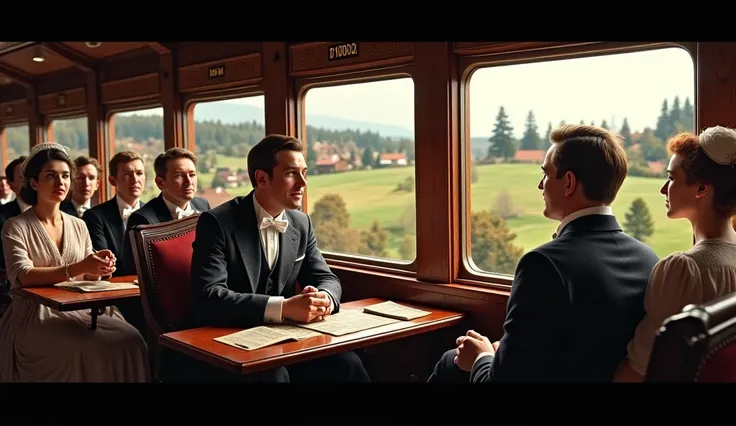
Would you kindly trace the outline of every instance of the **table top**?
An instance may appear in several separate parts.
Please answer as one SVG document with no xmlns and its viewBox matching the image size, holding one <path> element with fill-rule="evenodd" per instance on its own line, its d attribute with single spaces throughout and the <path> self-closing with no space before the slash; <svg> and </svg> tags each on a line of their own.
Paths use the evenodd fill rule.
<svg viewBox="0 0 736 426">
<path fill-rule="evenodd" d="M 77 292 L 57 287 L 43 286 L 45 287 L 30 287 L 16 288 L 12 290 L 13 294 L 35 300 L 35 301 L 58 311 L 70 311 L 95 307 L 102 307 L 111 305 L 120 300 L 140 297 L 140 289 L 131 289 L 84 293 Z M 109 278 L 109 282 L 126 283 L 137 282 L 137 276 L 133 275 Z"/>
<path fill-rule="evenodd" d="M 283 343 L 250 351 L 233 347 L 212 339 L 240 331 L 240 328 L 203 327 L 167 333 L 160 336 L 158 341 L 161 345 L 222 368 L 235 372 L 246 374 L 304 361 L 336 353 L 350 351 L 360 348 L 456 325 L 464 319 L 467 314 L 428 307 L 405 302 L 396 302 L 403 305 L 432 312 L 429 315 L 409 321 L 401 321 L 341 336 L 334 336 L 325 334 L 300 341 Z M 341 304 L 341 311 L 352 309 L 362 310 L 365 306 L 387 301 L 379 298 L 371 298 Z"/>
</svg>

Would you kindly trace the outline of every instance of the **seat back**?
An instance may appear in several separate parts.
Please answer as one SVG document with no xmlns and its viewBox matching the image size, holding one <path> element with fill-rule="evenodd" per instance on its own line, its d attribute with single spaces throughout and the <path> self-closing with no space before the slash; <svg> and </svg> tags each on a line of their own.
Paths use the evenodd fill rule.
<svg viewBox="0 0 736 426">
<path fill-rule="evenodd" d="M 672 316 L 665 320 L 655 339 L 646 376 L 647 382 L 736 382 L 736 292 L 703 304 L 685 306 L 682 312 Z"/>
<path fill-rule="evenodd" d="M 198 213 L 182 219 L 156 224 L 137 226 L 129 232 L 133 243 L 133 252 L 141 293 L 141 299 L 148 330 L 157 339 L 160 335 L 168 332 L 180 330 L 186 326 L 190 311 L 190 271 L 193 249 L 192 244 L 195 238 Z"/>
</svg>

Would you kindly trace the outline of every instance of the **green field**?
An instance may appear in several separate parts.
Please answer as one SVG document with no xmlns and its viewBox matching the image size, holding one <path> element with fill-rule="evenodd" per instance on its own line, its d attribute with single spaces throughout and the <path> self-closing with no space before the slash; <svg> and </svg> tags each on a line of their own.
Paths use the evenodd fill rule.
<svg viewBox="0 0 736 426">
<path fill-rule="evenodd" d="M 351 216 L 351 228 L 366 229 L 374 219 L 386 227 L 394 226 L 407 207 L 414 203 L 415 193 L 394 192 L 396 185 L 415 172 L 413 167 L 403 167 L 310 176 L 307 195 L 310 208 L 326 193 L 337 193 L 343 197 Z M 537 186 L 541 173 L 539 165 L 524 164 L 477 165 L 478 179 L 470 188 L 472 211 L 493 209 L 500 193 L 505 190 L 511 195 L 513 209 L 519 216 L 507 221 L 509 228 L 517 234 L 516 242 L 527 250 L 550 240 L 558 223 L 547 219 L 542 215 L 543 201 Z M 676 251 L 688 250 L 692 244 L 692 236 L 689 222 L 682 220 L 671 220 L 666 217 L 664 197 L 658 192 L 664 180 L 628 176 L 613 206 L 614 212 L 623 226 L 624 216 L 634 198 L 642 197 L 649 207 L 655 227 L 655 232 L 646 242 L 661 257 Z M 218 166 L 244 167 L 245 160 L 218 156 Z M 250 186 L 226 189 L 232 195 L 245 195 L 251 190 Z M 390 254 L 399 257 L 396 247 L 400 238 L 394 234 L 391 239 Z M 212 174 L 200 174 L 200 186 L 209 186 Z"/>
</svg>

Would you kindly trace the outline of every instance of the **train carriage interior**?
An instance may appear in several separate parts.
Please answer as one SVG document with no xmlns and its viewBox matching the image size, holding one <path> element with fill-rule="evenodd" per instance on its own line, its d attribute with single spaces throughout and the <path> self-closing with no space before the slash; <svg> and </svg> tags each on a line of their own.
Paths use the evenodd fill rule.
<svg viewBox="0 0 736 426">
<path fill-rule="evenodd" d="M 712 126 L 736 128 L 736 42 L 382 42 L 0 42 L 0 159 L 6 184 L 1 198 L 11 204 L 25 168 L 7 167 L 17 158 L 38 155 L 34 148 L 51 142 L 63 145 L 69 158 L 93 157 L 99 165 L 86 210 L 104 204 L 121 191 L 121 170 L 110 161 L 122 151 L 140 159 L 146 178 L 139 189 L 139 201 L 152 203 L 172 180 L 160 177 L 154 160 L 171 148 L 181 148 L 196 155 L 194 194 L 214 212 L 236 199 L 246 200 L 256 184 L 248 168 L 248 153 L 266 137 L 273 134 L 298 138 L 308 174 L 298 209 L 305 213 L 320 254 L 341 285 L 340 312 L 368 312 L 366 307 L 387 301 L 425 311 L 423 316 L 404 320 L 374 315 L 375 325 L 359 330 L 307 329 L 319 336 L 290 338 L 247 351 L 220 338 L 249 328 L 219 324 L 191 326 L 190 271 L 205 273 L 192 264 L 192 247 L 207 212 L 146 224 L 122 234 L 129 249 L 130 272 L 103 282 L 135 284 L 120 290 L 76 292 L 37 284 L 15 266 L 11 226 L 3 226 L 4 263 L 0 326 L 14 327 L 14 304 L 35 303 L 57 313 L 84 312 L 90 334 L 104 332 L 111 321 L 110 306 L 138 303 L 146 350 L 146 382 L 175 381 L 190 368 L 243 376 L 350 352 L 358 355 L 372 383 L 427 383 L 443 353 L 458 346 L 456 339 L 472 330 L 502 345 L 518 264 L 527 253 L 555 238 L 559 222 L 546 217 L 540 182 L 553 131 L 566 124 L 594 126 L 619 135 L 628 161 L 627 175 L 611 207 L 623 231 L 662 258 L 694 248 L 695 236 L 690 221 L 670 218 L 662 189 L 671 171 L 668 140 L 680 132 L 698 133 Z M 643 381 L 691 382 L 736 381 L 736 296 L 728 295 L 682 307 L 660 323 Z M 0 381 L 44 381 L 42 373 L 0 366 Z M 296 292 L 312 287 L 299 275 Z M 83 188 L 76 174 L 70 177 L 70 188 Z M 227 242 L 211 251 L 232 249 Z M 216 235 L 203 240 L 220 244 Z"/>
</svg>

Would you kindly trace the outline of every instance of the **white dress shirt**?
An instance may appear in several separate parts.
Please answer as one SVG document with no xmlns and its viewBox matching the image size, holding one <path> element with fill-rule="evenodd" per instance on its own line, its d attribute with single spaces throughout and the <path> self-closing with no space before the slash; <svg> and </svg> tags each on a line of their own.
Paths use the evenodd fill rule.
<svg viewBox="0 0 736 426">
<path fill-rule="evenodd" d="M 82 204 L 78 204 L 77 202 L 72 199 L 71 198 L 71 203 L 77 213 L 78 217 L 80 217 L 81 218 L 85 211 L 90 209 L 91 207 L 91 199 L 86 200 L 86 202 Z"/>
<path fill-rule="evenodd" d="M 564 217 L 558 226 L 553 238 L 556 238 L 563 229 L 572 221 L 581 217 L 591 215 L 613 215 L 612 206 L 596 206 L 594 207 L 584 208 L 571 213 Z M 473 367 L 482 357 L 495 354 L 488 352 L 481 352 L 476 358 L 474 362 Z"/>
<path fill-rule="evenodd" d="M 272 268 L 278 258 L 279 246 L 279 231 L 276 226 L 268 226 L 262 228 L 259 233 L 262 246 L 269 268 Z M 269 323 L 281 323 L 283 320 L 283 308 L 284 296 L 270 296 L 267 302 L 264 314 L 264 322 Z M 285 221 L 284 216 L 284 212 L 279 213 L 275 218 L 260 205 L 254 194 L 253 199 L 258 226 L 264 221 Z M 328 295 L 330 300 L 330 305 L 327 312 L 331 312 L 334 306 L 333 297 L 329 292 L 325 291 Z"/>
<path fill-rule="evenodd" d="M 126 203 L 123 199 L 118 196 L 115 196 L 118 208 L 119 213 L 122 220 L 124 229 L 127 229 L 127 221 L 130 215 L 134 212 L 139 209 L 141 204 L 139 199 L 136 202 L 136 206 L 132 207 Z"/>
<path fill-rule="evenodd" d="M 196 213 L 198 212 L 192 207 L 191 202 L 187 203 L 184 209 L 179 207 L 167 200 L 165 196 L 161 196 L 168 209 L 173 219 L 176 220 L 184 218 Z"/>
</svg>

